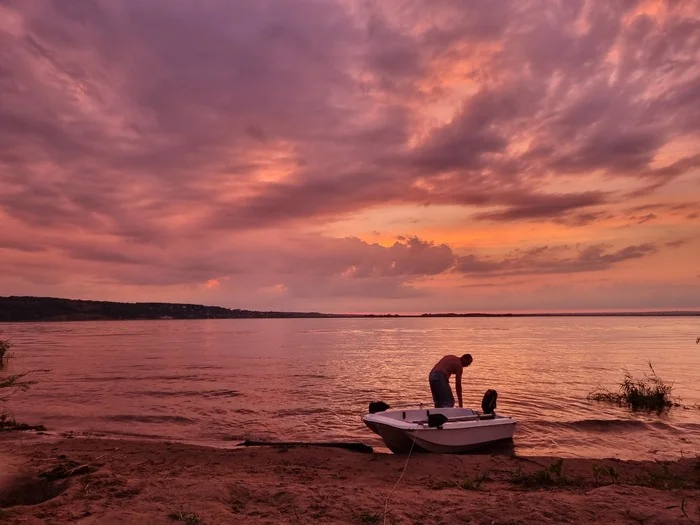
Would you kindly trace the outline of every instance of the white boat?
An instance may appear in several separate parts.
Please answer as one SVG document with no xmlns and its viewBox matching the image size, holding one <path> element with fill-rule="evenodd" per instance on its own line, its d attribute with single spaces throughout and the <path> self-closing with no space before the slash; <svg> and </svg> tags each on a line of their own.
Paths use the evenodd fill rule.
<svg viewBox="0 0 700 525">
<path fill-rule="evenodd" d="M 380 436 L 391 451 L 398 454 L 413 452 L 426 452 L 446 454 L 465 453 L 484 446 L 512 440 L 516 422 L 513 418 L 498 415 L 494 413 L 482 414 L 468 408 L 429 408 L 431 409 L 386 410 L 365 415 L 362 419 L 368 428 Z"/>
</svg>

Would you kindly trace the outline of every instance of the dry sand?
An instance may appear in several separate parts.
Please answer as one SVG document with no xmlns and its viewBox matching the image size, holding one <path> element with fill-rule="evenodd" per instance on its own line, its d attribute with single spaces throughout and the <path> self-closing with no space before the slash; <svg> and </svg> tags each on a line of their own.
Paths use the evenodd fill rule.
<svg viewBox="0 0 700 525">
<path fill-rule="evenodd" d="M 0 435 L 0 524 L 72 523 L 109 525 L 114 524 L 345 523 L 384 523 L 385 501 L 404 469 L 407 457 L 314 447 L 280 449 L 267 447 L 225 450 L 162 442 L 117 441 L 101 439 L 19 440 L 16 434 Z M 691 458 L 669 463 L 579 459 L 564 460 L 560 476 L 553 467 L 549 475 L 542 473 L 557 460 L 550 458 L 523 458 L 493 455 L 440 456 L 412 455 L 402 479 L 389 498 L 386 523 L 446 524 L 450 523 L 495 524 L 590 523 L 663 525 L 700 523 L 700 459 Z M 685 499 L 685 517 L 679 507 Z M 478 479 L 487 473 L 486 480 L 479 484 Z"/>
</svg>

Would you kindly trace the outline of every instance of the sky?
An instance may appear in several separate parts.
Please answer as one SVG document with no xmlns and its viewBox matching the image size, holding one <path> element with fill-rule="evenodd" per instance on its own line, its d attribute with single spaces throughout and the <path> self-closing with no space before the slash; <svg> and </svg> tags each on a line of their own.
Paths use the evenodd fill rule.
<svg viewBox="0 0 700 525">
<path fill-rule="evenodd" d="M 0 0 L 0 295 L 30 295 L 102 300 L 185 302 L 247 309 L 360 313 L 484 312 L 700 309 L 700 5 L 697 1 L 461 0 L 205 0 Z"/>
</svg>

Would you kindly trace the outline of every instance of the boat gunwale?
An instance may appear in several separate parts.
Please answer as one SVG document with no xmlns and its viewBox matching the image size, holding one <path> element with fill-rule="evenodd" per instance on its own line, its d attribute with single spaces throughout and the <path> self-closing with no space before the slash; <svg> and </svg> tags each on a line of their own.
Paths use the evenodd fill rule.
<svg viewBox="0 0 700 525">
<path fill-rule="evenodd" d="M 443 424 L 442 428 L 434 427 L 430 427 L 425 423 L 411 422 L 390 417 L 380 413 L 363 415 L 363 421 L 368 421 L 375 424 L 382 424 L 400 430 L 414 432 L 414 431 L 451 430 L 461 430 L 494 426 L 515 425 L 517 421 L 509 416 L 502 416 L 498 415 L 494 418 L 486 419 L 477 419 L 465 421 L 448 421 Z"/>
</svg>

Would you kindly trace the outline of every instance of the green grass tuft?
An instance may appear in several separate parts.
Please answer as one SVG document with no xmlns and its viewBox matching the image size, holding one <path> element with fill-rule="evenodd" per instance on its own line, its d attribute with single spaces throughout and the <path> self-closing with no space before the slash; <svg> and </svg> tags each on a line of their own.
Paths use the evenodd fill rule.
<svg viewBox="0 0 700 525">
<path fill-rule="evenodd" d="M 605 389 L 599 389 L 589 393 L 586 399 L 597 401 L 613 402 L 630 408 L 634 410 L 663 411 L 675 406 L 681 406 L 675 400 L 672 394 L 673 385 L 664 383 L 654 370 L 650 361 L 649 363 L 650 373 L 645 374 L 643 378 L 636 379 L 625 369 L 625 374 L 617 392 L 612 392 Z"/>
<path fill-rule="evenodd" d="M 564 473 L 563 460 L 561 458 L 556 461 L 547 467 L 528 474 L 524 473 L 521 468 L 512 473 L 510 482 L 529 490 L 535 490 L 543 488 L 550 488 L 568 486 L 575 486 L 583 484 L 581 480 L 567 477 Z"/>
<path fill-rule="evenodd" d="M 183 522 L 187 525 L 200 525 L 202 522 L 200 517 L 196 513 L 188 512 L 182 509 L 179 510 L 168 515 L 168 518 L 173 521 Z"/>
<path fill-rule="evenodd" d="M 489 471 L 482 473 L 480 473 L 473 479 L 466 477 L 462 480 L 455 483 L 457 486 L 465 490 L 470 490 L 477 491 L 482 490 L 484 483 L 489 480 Z"/>
<path fill-rule="evenodd" d="M 657 489 L 658 490 L 672 490 L 688 488 L 693 488 L 689 485 L 689 481 L 685 477 L 674 474 L 670 469 L 668 463 L 659 462 L 660 469 L 650 470 L 637 475 L 634 480 L 633 484 Z"/>
<path fill-rule="evenodd" d="M 616 484 L 619 477 L 618 473 L 614 467 L 603 467 L 599 465 L 594 464 L 592 468 L 596 487 L 597 486 L 600 486 L 608 476 L 611 484 Z"/>
<path fill-rule="evenodd" d="M 428 484 L 428 488 L 435 490 L 443 490 L 457 487 L 464 490 L 477 491 L 482 490 L 485 483 L 490 480 L 489 473 L 491 472 L 487 470 L 486 472 L 478 473 L 473 479 L 467 476 L 458 481 L 451 480 L 431 481 Z"/>
<path fill-rule="evenodd" d="M 382 521 L 382 515 L 378 513 L 360 512 L 355 514 L 355 521 L 365 524 L 371 524 L 378 523 Z"/>
</svg>

